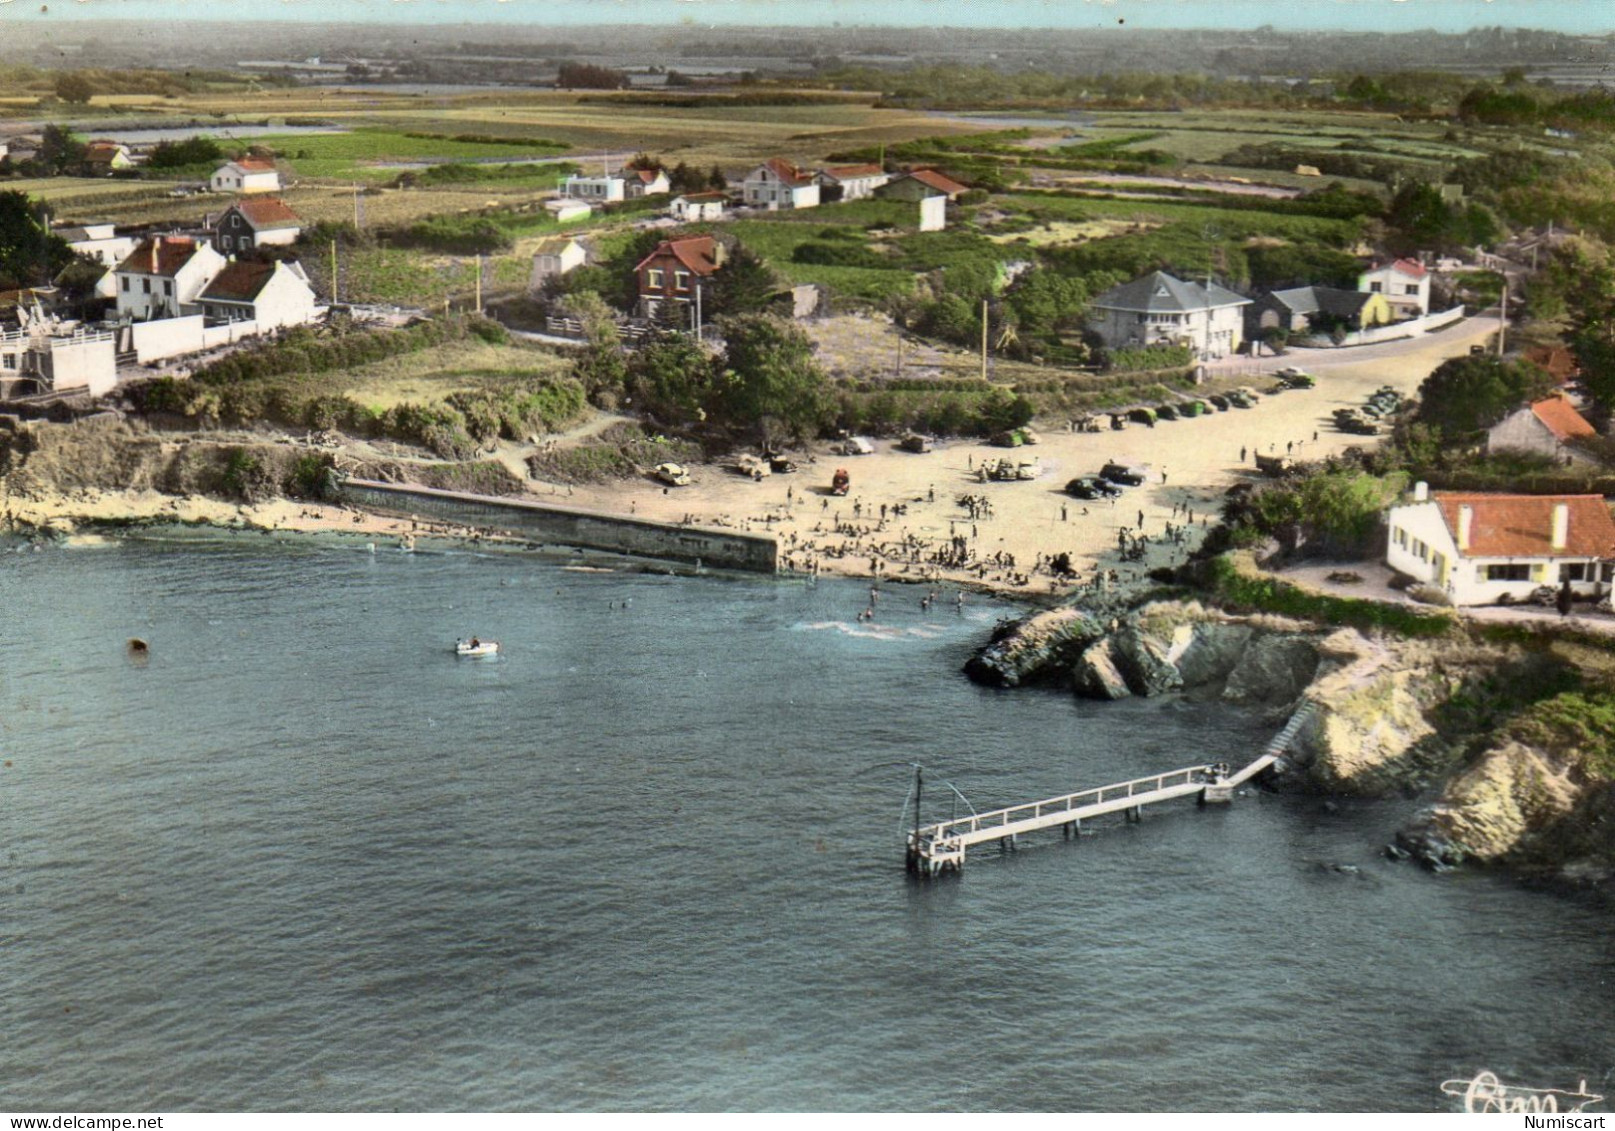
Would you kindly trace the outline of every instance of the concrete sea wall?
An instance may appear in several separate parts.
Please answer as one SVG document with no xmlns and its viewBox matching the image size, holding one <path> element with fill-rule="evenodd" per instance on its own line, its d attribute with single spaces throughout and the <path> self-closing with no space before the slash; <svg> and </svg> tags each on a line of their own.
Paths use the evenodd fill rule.
<svg viewBox="0 0 1615 1131">
<path fill-rule="evenodd" d="M 778 552 L 774 537 L 674 525 L 580 508 L 432 489 L 426 487 L 348 478 L 338 481 L 337 492 L 341 500 L 367 509 L 521 532 L 542 541 L 737 570 L 772 573 L 777 570 Z"/>
</svg>

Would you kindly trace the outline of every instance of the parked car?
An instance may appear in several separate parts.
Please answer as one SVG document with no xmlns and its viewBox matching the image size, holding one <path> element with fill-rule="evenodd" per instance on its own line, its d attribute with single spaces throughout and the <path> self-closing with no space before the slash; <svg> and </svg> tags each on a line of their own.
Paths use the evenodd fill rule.
<svg viewBox="0 0 1615 1131">
<path fill-rule="evenodd" d="M 1138 407 L 1128 412 L 1128 417 L 1131 421 L 1153 427 L 1156 421 L 1156 411 L 1148 407 Z"/>
<path fill-rule="evenodd" d="M 874 447 L 871 441 L 863 437 L 853 436 L 843 441 L 840 447 L 840 454 L 847 455 L 866 455 L 874 453 Z"/>
<path fill-rule="evenodd" d="M 898 445 L 903 451 L 919 454 L 931 452 L 934 446 L 932 440 L 928 437 L 915 433 L 905 437 Z"/>
<path fill-rule="evenodd" d="M 1229 411 L 1231 404 L 1229 398 L 1221 394 L 1212 394 L 1207 398 L 1211 405 L 1219 411 Z"/>
<path fill-rule="evenodd" d="M 1213 411 L 1205 401 L 1199 400 L 1193 400 L 1179 407 L 1179 411 L 1182 416 L 1192 418 L 1208 414 Z"/>
<path fill-rule="evenodd" d="M 1084 476 L 1070 480 L 1065 487 L 1066 493 L 1080 499 L 1091 500 L 1113 497 L 1121 493 L 1121 489 L 1103 478 L 1092 476 Z"/>
<path fill-rule="evenodd" d="M 1179 419 L 1180 412 L 1178 408 L 1171 404 L 1164 404 L 1157 407 L 1155 410 L 1157 417 L 1162 420 L 1174 421 Z"/>
<path fill-rule="evenodd" d="M 1038 435 L 1031 428 L 1024 427 L 1007 430 L 996 434 L 989 441 L 994 445 L 1004 447 L 1016 447 L 1038 443 Z"/>
<path fill-rule="evenodd" d="M 769 466 L 774 473 L 779 474 L 793 473 L 799 469 L 797 463 L 787 457 L 779 455 L 770 455 L 768 459 Z"/>
<path fill-rule="evenodd" d="M 658 481 L 671 486 L 686 486 L 691 484 L 691 477 L 682 465 L 674 463 L 664 463 L 656 465 L 653 475 Z"/>
<path fill-rule="evenodd" d="M 749 454 L 743 454 L 737 460 L 735 466 L 736 472 L 758 481 L 770 475 L 772 471 L 770 463 L 765 459 Z"/>
<path fill-rule="evenodd" d="M 1228 395 L 1228 401 L 1230 405 L 1243 409 L 1247 409 L 1255 407 L 1256 401 L 1242 391 L 1234 391 Z"/>
<path fill-rule="evenodd" d="M 1146 482 L 1149 472 L 1149 465 L 1132 465 L 1112 461 L 1103 466 L 1099 474 L 1102 478 L 1114 484 L 1129 486 L 1138 486 Z"/>
</svg>

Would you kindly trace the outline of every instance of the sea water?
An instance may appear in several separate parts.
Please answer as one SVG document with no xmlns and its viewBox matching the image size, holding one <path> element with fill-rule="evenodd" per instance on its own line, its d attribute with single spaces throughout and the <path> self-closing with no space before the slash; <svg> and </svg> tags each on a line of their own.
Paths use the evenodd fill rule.
<svg viewBox="0 0 1615 1131">
<path fill-rule="evenodd" d="M 1247 761 L 1274 729 L 1250 711 L 1171 698 L 1100 705 L 1056 690 L 990 691 L 969 684 L 958 669 L 1009 606 L 978 597 L 921 611 L 919 590 L 888 585 L 866 625 L 867 584 L 568 569 L 568 560 L 285 545 L 262 540 L 196 545 L 136 543 L 0 555 L 0 1107 L 17 1111 L 233 1109 L 1451 1109 L 1440 1082 L 1489 1069 L 1510 1083 L 1610 1092 L 1615 1040 L 1607 910 L 1477 871 L 1432 875 L 1380 853 L 1418 800 L 1342 804 L 1250 791 L 1225 809 L 1168 805 L 1069 842 L 1042 833 L 1008 856 L 982 850 L 959 877 L 920 882 L 904 874 L 901 839 L 914 762 L 926 766 L 925 818 L 1025 801 L 1205 761 Z M 501 641 L 494 661 L 456 659 L 452 642 L 473 633 Z"/>
</svg>

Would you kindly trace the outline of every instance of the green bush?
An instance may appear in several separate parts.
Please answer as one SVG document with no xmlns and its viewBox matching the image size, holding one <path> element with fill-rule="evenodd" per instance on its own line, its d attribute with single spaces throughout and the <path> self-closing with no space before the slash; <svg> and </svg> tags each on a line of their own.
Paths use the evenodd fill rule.
<svg viewBox="0 0 1615 1131">
<path fill-rule="evenodd" d="M 1425 613 L 1395 604 L 1309 593 L 1290 584 L 1271 577 L 1254 578 L 1242 574 L 1227 556 L 1218 556 L 1209 563 L 1209 586 L 1218 602 L 1236 611 L 1262 611 L 1332 625 L 1386 631 L 1404 636 L 1425 638 L 1441 636 L 1450 631 L 1456 623 L 1452 616 L 1441 613 Z"/>
</svg>

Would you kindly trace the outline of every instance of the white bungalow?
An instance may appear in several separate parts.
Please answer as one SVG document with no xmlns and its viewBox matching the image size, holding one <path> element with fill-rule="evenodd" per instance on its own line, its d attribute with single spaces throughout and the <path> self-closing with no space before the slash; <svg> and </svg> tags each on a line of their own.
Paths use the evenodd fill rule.
<svg viewBox="0 0 1615 1131">
<path fill-rule="evenodd" d="M 286 326 L 305 324 L 314 320 L 316 300 L 306 276 L 296 263 L 281 261 L 235 261 L 227 264 L 203 289 L 198 298 L 204 314 L 212 322 L 252 321 L 259 333 Z"/>
<path fill-rule="evenodd" d="M 1415 485 L 1413 502 L 1390 508 L 1387 565 L 1401 573 L 1444 590 L 1458 606 L 1525 600 L 1540 586 L 1557 587 L 1568 580 L 1574 593 L 1585 596 L 1601 595 L 1615 578 L 1615 522 L 1602 495 L 1538 496 L 1478 493 L 1432 492 L 1422 483 Z"/>
<path fill-rule="evenodd" d="M 584 264 L 587 257 L 583 244 L 573 237 L 562 236 L 541 240 L 535 250 L 530 280 L 530 289 L 536 290 L 550 277 L 563 275 Z"/>
<path fill-rule="evenodd" d="M 815 207 L 820 203 L 820 186 L 812 175 L 782 158 L 771 158 L 747 174 L 742 185 L 742 199 L 746 205 L 774 210 L 799 209 Z"/>
<path fill-rule="evenodd" d="M 1421 317 L 1429 311 L 1430 297 L 1430 273 L 1423 264 L 1407 259 L 1398 259 L 1389 264 L 1373 266 L 1359 277 L 1357 290 L 1385 295 L 1395 317 L 1400 320 Z"/>
<path fill-rule="evenodd" d="M 215 192 L 253 193 L 260 192 L 278 192 L 281 188 L 279 173 L 272 159 L 256 157 L 245 157 L 236 161 L 228 162 L 213 173 L 210 179 L 210 189 Z"/>
<path fill-rule="evenodd" d="M 620 175 L 606 175 L 594 177 L 570 175 L 561 185 L 559 190 L 562 196 L 598 204 L 624 201 L 627 194 L 627 181 Z"/>
<path fill-rule="evenodd" d="M 688 193 L 676 197 L 670 202 L 669 209 L 670 215 L 682 222 L 713 221 L 722 219 L 728 204 L 728 197 L 724 192 L 713 192 Z"/>
</svg>

